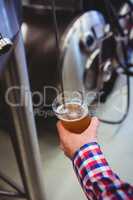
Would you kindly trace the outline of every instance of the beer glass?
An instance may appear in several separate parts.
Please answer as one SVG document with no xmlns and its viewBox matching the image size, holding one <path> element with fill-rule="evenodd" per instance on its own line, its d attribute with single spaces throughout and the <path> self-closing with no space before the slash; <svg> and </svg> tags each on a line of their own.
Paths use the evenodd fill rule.
<svg viewBox="0 0 133 200">
<path fill-rule="evenodd" d="M 78 92 L 64 92 L 63 94 L 59 94 L 52 104 L 53 111 L 54 111 L 58 119 L 60 119 L 65 129 L 66 129 L 73 133 L 81 133 L 87 129 L 90 124 L 92 115 L 92 110 L 89 109 L 87 99 L 82 93 Z"/>
</svg>

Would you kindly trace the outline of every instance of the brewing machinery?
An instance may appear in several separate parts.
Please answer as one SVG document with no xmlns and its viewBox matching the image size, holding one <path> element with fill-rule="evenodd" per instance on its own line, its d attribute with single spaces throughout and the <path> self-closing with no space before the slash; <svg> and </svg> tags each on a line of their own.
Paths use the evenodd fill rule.
<svg viewBox="0 0 133 200">
<path fill-rule="evenodd" d="M 100 120 L 106 123 L 115 124 L 122 123 L 128 114 L 130 99 L 130 85 L 129 76 L 133 74 L 131 69 L 133 65 L 130 54 L 132 52 L 133 44 L 133 35 L 132 28 L 133 24 L 132 13 L 132 1 L 124 1 L 117 11 L 111 2 L 107 0 L 103 0 L 105 6 L 104 10 L 105 12 L 89 7 L 86 1 L 80 1 L 80 5 L 73 21 L 66 29 L 66 30 L 59 41 L 58 22 L 56 16 L 56 5 L 52 0 L 50 6 L 51 10 L 53 11 L 54 31 L 55 31 L 56 47 L 58 58 L 58 70 L 60 70 L 62 74 L 64 88 L 67 90 L 94 91 L 102 91 L 115 75 L 116 79 L 119 74 L 125 74 L 127 77 L 127 85 L 128 91 L 126 112 L 120 120 L 111 122 L 104 119 Z M 22 14 L 21 2 L 18 0 L 0 0 L 0 75 L 2 84 L 5 86 L 5 97 L 9 100 L 8 105 L 8 111 L 11 121 L 12 130 L 10 136 L 16 157 L 17 162 L 22 180 L 23 186 L 22 188 L 16 184 L 14 180 L 9 179 L 6 175 L 0 172 L 0 178 L 13 188 L 15 192 L 0 190 L 0 197 L 14 197 L 26 198 L 30 200 L 45 200 L 45 191 L 44 187 L 41 162 L 38 142 L 33 112 L 31 95 L 28 95 L 28 107 L 25 101 L 26 93 L 31 94 L 29 84 L 23 41 L 21 32 L 22 18 L 21 12 Z M 24 1 L 25 5 L 40 11 L 41 6 L 32 5 L 32 1 Z M 102 101 L 106 101 L 106 97 L 104 97 Z M 21 99 L 22 105 L 18 104 Z"/>
<path fill-rule="evenodd" d="M 12 126 L 12 130 L 10 132 L 10 136 L 16 157 L 17 162 L 23 184 L 22 188 L 16 184 L 15 180 L 12 180 L 0 171 L 0 178 L 10 186 L 14 190 L 10 191 L 0 190 L 0 198 L 8 197 L 15 198 L 23 198 L 33 200 L 43 200 L 45 199 L 43 179 L 41 162 L 38 141 L 37 137 L 35 124 L 32 107 L 32 103 L 29 103 L 28 106 L 24 103 L 25 90 L 30 94 L 29 80 L 27 70 L 24 47 L 23 42 L 21 31 L 22 18 L 21 13 L 22 13 L 21 4 L 20 0 L 1 0 L 0 3 L 0 73 L 1 81 L 5 86 L 5 96 L 8 92 L 8 98 L 9 102 L 7 102 L 9 111 L 7 112 L 10 117 Z M 18 105 L 18 101 L 19 103 L 21 97 L 24 104 Z M 21 92 L 21 88 L 25 88 L 22 96 Z M 32 96 L 28 95 L 29 102 L 31 102 L 31 97 Z M 7 120 L 6 124 L 8 125 L 9 121 Z M 17 87 L 19 89 L 14 89 Z M 17 105 L 19 106 L 12 106 Z"/>
<path fill-rule="evenodd" d="M 97 95 L 93 101 L 100 101 L 100 103 L 106 103 L 107 100 L 112 91 L 116 81 L 121 74 L 126 75 L 127 96 L 125 112 L 121 114 L 120 118 L 117 120 L 111 121 L 100 117 L 102 122 L 110 124 L 119 124 L 123 122 L 127 116 L 129 110 L 130 100 L 130 80 L 129 76 L 133 76 L 132 68 L 133 64 L 132 55 L 132 43 L 133 39 L 132 30 L 133 21 L 132 8 L 132 1 L 125 1 L 119 8 L 119 10 L 116 9 L 112 3 L 107 0 L 104 0 L 105 9 L 104 12 L 97 10 L 89 10 L 84 13 L 80 16 L 75 19 L 68 27 L 66 31 L 62 37 L 61 44 L 61 61 L 64 90 L 69 91 L 76 91 L 85 92 L 85 94 L 89 92 L 94 92 L 99 95 L 100 93 L 100 99 Z"/>
</svg>

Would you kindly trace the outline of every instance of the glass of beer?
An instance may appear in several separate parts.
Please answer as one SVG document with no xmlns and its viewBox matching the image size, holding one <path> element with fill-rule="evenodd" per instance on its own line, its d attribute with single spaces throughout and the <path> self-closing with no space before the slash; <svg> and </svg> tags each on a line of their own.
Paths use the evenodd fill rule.
<svg viewBox="0 0 133 200">
<path fill-rule="evenodd" d="M 65 92 L 65 93 L 58 95 L 56 99 L 54 101 L 52 106 L 53 108 L 53 110 L 58 118 L 59 119 L 60 119 L 65 129 L 69 130 L 70 132 L 79 134 L 86 130 L 90 124 L 91 120 L 91 115 L 89 112 L 89 111 L 86 99 L 82 94 L 83 93 L 75 92 Z"/>
</svg>

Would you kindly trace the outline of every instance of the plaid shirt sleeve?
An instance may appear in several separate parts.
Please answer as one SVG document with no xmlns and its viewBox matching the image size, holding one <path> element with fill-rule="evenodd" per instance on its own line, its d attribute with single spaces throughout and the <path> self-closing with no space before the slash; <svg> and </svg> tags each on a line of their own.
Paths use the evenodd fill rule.
<svg viewBox="0 0 133 200">
<path fill-rule="evenodd" d="M 80 148 L 76 153 L 73 159 L 73 163 L 74 169 L 81 185 L 86 195 L 89 200 L 119 200 L 133 200 L 133 187 L 127 183 L 125 183 L 119 179 L 119 177 L 112 171 L 107 162 L 98 144 L 94 142 L 94 143 L 87 144 Z"/>
</svg>

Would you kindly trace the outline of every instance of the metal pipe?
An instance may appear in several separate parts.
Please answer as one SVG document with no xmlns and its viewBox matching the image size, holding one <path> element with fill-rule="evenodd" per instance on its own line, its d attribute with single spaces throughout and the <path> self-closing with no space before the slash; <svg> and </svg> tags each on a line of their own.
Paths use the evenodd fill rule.
<svg viewBox="0 0 133 200">
<path fill-rule="evenodd" d="M 11 61 L 11 65 L 6 69 L 5 76 L 5 80 L 7 87 L 8 93 L 12 86 L 16 86 L 20 88 L 20 89 L 24 88 L 24 92 L 21 97 L 19 90 L 12 90 L 10 93 L 10 99 L 14 104 L 18 104 L 18 100 L 22 99 L 23 105 L 13 106 L 9 105 L 11 111 L 15 129 L 15 133 L 11 134 L 12 141 L 17 158 L 18 164 L 21 171 L 21 174 L 26 191 L 29 200 L 45 200 L 44 186 L 42 168 L 39 147 L 33 113 L 31 96 L 29 84 L 29 81 L 25 56 L 23 42 L 21 32 L 18 37 L 18 41 L 14 50 L 13 56 Z M 28 95 L 29 105 L 25 105 L 25 98 L 26 92 Z"/>
<path fill-rule="evenodd" d="M 12 179 L 6 176 L 8 175 L 6 175 L 0 171 L 0 179 L 1 179 L 7 184 L 18 192 L 22 194 L 24 194 L 24 190 L 19 186 L 12 180 L 10 180 Z"/>
<path fill-rule="evenodd" d="M 5 197 L 14 198 L 18 198 L 25 199 L 25 196 L 22 194 L 10 191 L 8 191 L 0 190 L 0 197 Z"/>
</svg>

